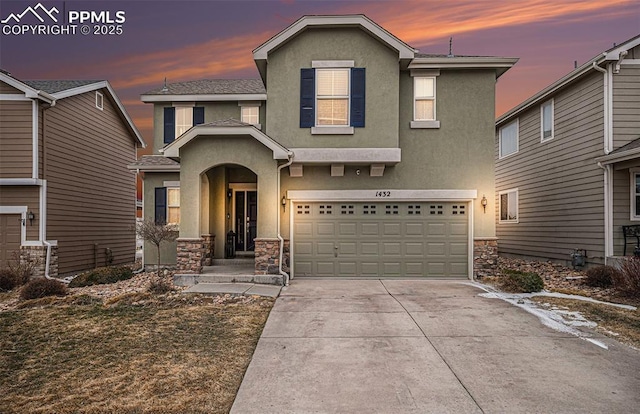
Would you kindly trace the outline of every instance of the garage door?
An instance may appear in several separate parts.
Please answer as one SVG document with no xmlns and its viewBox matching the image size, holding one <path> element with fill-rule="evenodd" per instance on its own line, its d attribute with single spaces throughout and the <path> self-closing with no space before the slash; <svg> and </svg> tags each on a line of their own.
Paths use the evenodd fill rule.
<svg viewBox="0 0 640 414">
<path fill-rule="evenodd" d="M 342 277 L 362 276 L 367 277 L 445 277 L 468 278 L 468 203 L 434 202 L 415 202 L 353 203 L 337 202 L 333 203 L 294 203 L 293 267 L 295 277 L 313 276 Z"/>
<path fill-rule="evenodd" d="M 12 259 L 13 252 L 19 251 L 21 242 L 21 215 L 17 214 L 0 214 L 0 268 L 7 267 L 8 261 Z"/>
</svg>

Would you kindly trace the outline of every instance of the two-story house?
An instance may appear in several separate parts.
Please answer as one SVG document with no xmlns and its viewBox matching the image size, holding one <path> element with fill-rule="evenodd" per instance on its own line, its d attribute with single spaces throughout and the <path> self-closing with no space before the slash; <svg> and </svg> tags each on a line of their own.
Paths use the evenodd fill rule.
<svg viewBox="0 0 640 414">
<path fill-rule="evenodd" d="M 622 226 L 640 224 L 640 35 L 603 52 L 501 116 L 496 123 L 496 148 L 497 230 L 500 254 L 512 255 L 569 262 L 575 249 L 586 251 L 587 264 L 603 264 L 613 257 L 633 254 L 636 242 L 630 239 L 626 251 Z"/>
<path fill-rule="evenodd" d="M 135 233 L 132 229 L 135 222 L 136 180 L 126 166 L 136 160 L 136 149 L 146 144 L 108 81 L 66 80 L 27 81 L 18 79 L 3 71 L 0 75 L 0 267 L 5 267 L 16 251 L 22 259 L 37 262 L 37 276 L 53 276 L 67 274 L 110 264 L 133 263 L 135 251 Z"/>
<path fill-rule="evenodd" d="M 177 246 L 169 246 L 180 272 L 201 272 L 203 259 L 211 250 L 214 258 L 225 258 L 226 234 L 234 232 L 236 253 L 249 252 L 255 259 L 255 274 L 282 274 L 283 261 L 289 263 L 291 277 L 414 277 L 471 278 L 476 270 L 495 261 L 494 178 L 493 140 L 496 79 L 518 61 L 513 58 L 451 56 L 421 54 L 363 15 L 304 16 L 252 51 L 261 78 L 253 80 L 205 80 L 171 84 L 141 95 L 144 102 L 154 103 L 154 155 L 144 157 L 129 168 L 144 172 L 144 218 L 180 225 Z M 146 248 L 145 263 L 153 264 L 156 259 L 153 249 Z"/>
</svg>

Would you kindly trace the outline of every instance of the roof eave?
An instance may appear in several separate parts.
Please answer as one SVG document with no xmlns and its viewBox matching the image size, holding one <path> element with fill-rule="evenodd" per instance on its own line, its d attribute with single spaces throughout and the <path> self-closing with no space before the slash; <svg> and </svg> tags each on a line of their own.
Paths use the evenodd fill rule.
<svg viewBox="0 0 640 414">
<path fill-rule="evenodd" d="M 457 57 L 423 57 L 413 59 L 408 66 L 408 69 L 455 69 L 459 70 L 466 69 L 476 70 L 481 69 L 492 69 L 496 71 L 496 76 L 499 77 L 512 67 L 518 62 L 519 58 L 478 57 Z"/>
<path fill-rule="evenodd" d="M 161 94 L 147 94 L 141 95 L 141 101 L 145 103 L 168 102 L 201 102 L 224 101 L 267 101 L 267 93 L 260 93 L 258 94 Z"/>
<path fill-rule="evenodd" d="M 44 91 L 35 89 L 24 83 L 4 73 L 0 72 L 0 80 L 21 91 L 25 93 L 25 97 L 32 99 L 38 99 L 45 102 L 50 104 L 56 100 L 54 96 Z"/>
<path fill-rule="evenodd" d="M 617 153 L 613 153 L 603 156 L 596 158 L 595 161 L 603 165 L 607 165 L 616 163 L 640 158 L 640 148 L 635 148 L 629 150 Z"/>
</svg>

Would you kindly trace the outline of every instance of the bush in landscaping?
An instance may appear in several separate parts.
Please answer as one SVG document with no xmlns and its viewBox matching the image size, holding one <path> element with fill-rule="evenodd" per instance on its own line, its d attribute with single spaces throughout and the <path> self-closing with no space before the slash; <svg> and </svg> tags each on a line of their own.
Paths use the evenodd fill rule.
<svg viewBox="0 0 640 414">
<path fill-rule="evenodd" d="M 592 287 L 599 287 L 606 288 L 612 286 L 614 279 L 618 278 L 619 271 L 615 268 L 611 266 L 603 265 L 605 266 L 597 266 L 590 268 L 586 271 L 586 278 L 585 280 L 586 284 Z"/>
<path fill-rule="evenodd" d="M 28 282 L 22 289 L 20 293 L 21 299 L 25 300 L 43 298 L 49 296 L 63 296 L 67 294 L 67 287 L 62 282 L 55 280 L 44 278 L 37 278 Z"/>
<path fill-rule="evenodd" d="M 114 266 L 112 267 L 108 267 L 98 268 L 81 274 L 76 277 L 70 282 L 69 287 L 79 287 L 90 286 L 100 284 L 108 284 L 129 279 L 133 277 L 133 271 L 128 266 Z"/>
<path fill-rule="evenodd" d="M 170 292 L 174 290 L 174 288 L 170 282 L 166 280 L 162 279 L 154 279 L 150 284 L 148 288 L 148 293 L 158 294 L 162 294 Z"/>
<path fill-rule="evenodd" d="M 14 251 L 11 261 L 10 259 L 6 268 L 0 269 L 0 291 L 9 291 L 28 282 L 34 271 L 36 264 L 31 262 L 21 261 L 19 255 Z"/>
<path fill-rule="evenodd" d="M 613 279 L 613 284 L 615 288 L 627 294 L 635 296 L 640 296 L 640 257 L 630 257 L 624 259 L 621 264 L 620 270 Z"/>
<path fill-rule="evenodd" d="M 524 272 L 516 270 L 508 270 L 503 270 L 503 276 L 501 282 L 501 288 L 510 292 L 519 293 L 528 293 L 541 291 L 544 287 L 544 283 L 541 277 L 536 273 L 528 272 Z"/>
</svg>

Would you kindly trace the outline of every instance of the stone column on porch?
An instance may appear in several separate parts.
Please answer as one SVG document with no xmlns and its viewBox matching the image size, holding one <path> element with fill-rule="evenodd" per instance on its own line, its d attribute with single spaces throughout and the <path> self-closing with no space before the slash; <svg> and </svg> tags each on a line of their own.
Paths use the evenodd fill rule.
<svg viewBox="0 0 640 414">
<path fill-rule="evenodd" d="M 280 241 L 276 238 L 255 238 L 255 275 L 279 275 L 279 257 Z M 288 273 L 289 271 L 289 240 L 284 240 L 283 265 L 283 270 Z"/>
<path fill-rule="evenodd" d="M 203 266 L 211 266 L 213 262 L 214 253 L 215 249 L 215 235 L 211 234 L 203 234 L 202 236 L 204 247 Z"/>
<path fill-rule="evenodd" d="M 201 274 L 206 250 L 204 238 L 179 238 L 176 240 L 177 246 L 177 261 L 176 272 L 183 274 Z"/>
<path fill-rule="evenodd" d="M 493 237 L 488 237 L 484 238 L 474 238 L 474 255 L 473 260 L 474 266 L 474 278 L 481 278 L 485 276 L 493 276 L 497 270 L 498 258 L 498 253 L 497 238 Z"/>
</svg>

